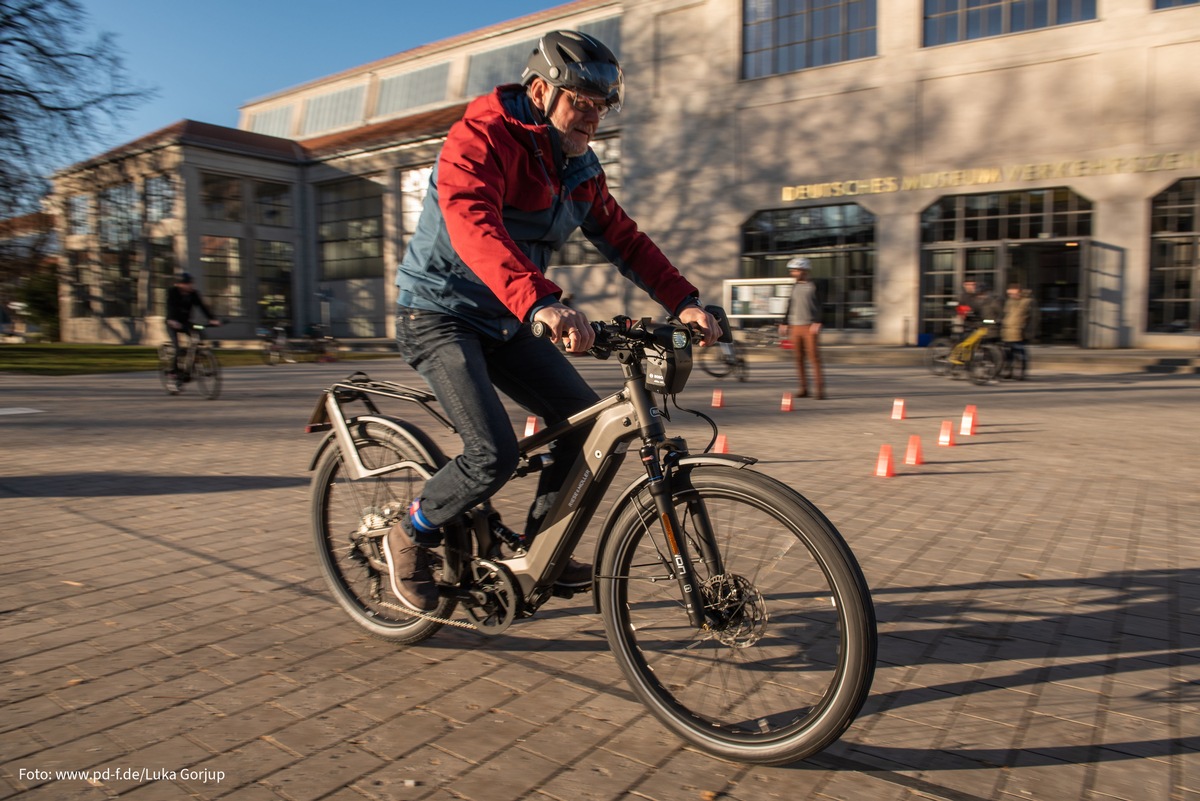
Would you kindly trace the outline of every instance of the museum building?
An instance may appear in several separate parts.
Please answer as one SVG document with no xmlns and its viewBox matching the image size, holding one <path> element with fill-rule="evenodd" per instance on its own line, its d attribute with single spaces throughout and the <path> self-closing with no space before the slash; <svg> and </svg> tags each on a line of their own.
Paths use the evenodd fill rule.
<svg viewBox="0 0 1200 801">
<path fill-rule="evenodd" d="M 826 342 L 915 345 L 948 328 L 963 280 L 973 278 L 1002 293 L 1010 283 L 1032 291 L 1040 315 L 1036 341 L 1091 347 L 1189 348 L 1200 333 L 1200 81 L 1200 0 L 578 0 L 552 9 L 427 45 L 253 100 L 242 107 L 237 130 L 187 119 L 58 172 L 50 202 L 62 247 L 62 336 L 67 341 L 159 342 L 166 291 L 179 271 L 190 271 L 224 326 L 221 339 L 251 339 L 264 327 L 282 321 L 296 331 L 324 321 L 340 339 L 392 337 L 395 269 L 415 224 L 441 141 L 471 98 L 515 80 L 542 32 L 561 28 L 590 32 L 619 54 L 626 76 L 625 108 L 605 118 L 594 144 L 617 199 L 711 302 L 723 302 L 743 325 L 778 318 L 787 291 L 787 260 L 805 254 L 821 291 Z M 663 315 L 580 235 L 557 254 L 549 274 L 590 316 Z"/>
</svg>

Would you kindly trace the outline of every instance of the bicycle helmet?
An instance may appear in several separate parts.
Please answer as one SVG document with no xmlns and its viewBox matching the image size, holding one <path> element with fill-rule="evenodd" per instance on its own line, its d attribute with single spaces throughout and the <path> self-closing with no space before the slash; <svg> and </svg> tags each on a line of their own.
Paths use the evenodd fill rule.
<svg viewBox="0 0 1200 801">
<path fill-rule="evenodd" d="M 181 283 L 193 283 L 193 278 L 191 274 L 187 272 L 184 272 L 179 275 L 178 282 Z"/>
<path fill-rule="evenodd" d="M 623 73 L 616 57 L 608 47 L 590 35 L 574 31 L 565 30 L 546 33 L 531 54 L 521 77 L 522 84 L 528 86 L 535 77 L 540 77 L 553 87 L 547 106 L 552 109 L 560 90 L 566 89 L 604 97 L 610 109 L 619 112 L 623 101 Z"/>
<path fill-rule="evenodd" d="M 787 265 L 789 271 L 796 270 L 811 270 L 811 264 L 809 259 L 805 257 L 797 257 L 790 260 Z"/>
</svg>

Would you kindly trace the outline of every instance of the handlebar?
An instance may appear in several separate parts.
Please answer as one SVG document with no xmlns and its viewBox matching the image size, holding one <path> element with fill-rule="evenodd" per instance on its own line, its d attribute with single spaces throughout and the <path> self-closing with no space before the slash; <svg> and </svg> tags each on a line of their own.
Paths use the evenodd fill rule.
<svg viewBox="0 0 1200 801">
<path fill-rule="evenodd" d="M 678 350 L 703 341 L 703 333 L 694 325 L 686 327 L 677 322 L 655 323 L 648 318 L 636 320 L 619 314 L 607 322 L 588 322 L 595 335 L 595 341 L 588 353 L 596 358 L 607 359 L 612 353 L 620 351 L 639 352 L 649 348 Z M 732 334 L 725 311 L 719 306 L 704 306 L 705 310 L 716 318 L 721 327 L 719 342 L 732 342 Z M 530 324 L 533 335 L 539 338 L 550 338 L 553 334 L 550 327 L 538 320 Z M 679 335 L 687 335 L 687 340 L 679 339 Z"/>
</svg>

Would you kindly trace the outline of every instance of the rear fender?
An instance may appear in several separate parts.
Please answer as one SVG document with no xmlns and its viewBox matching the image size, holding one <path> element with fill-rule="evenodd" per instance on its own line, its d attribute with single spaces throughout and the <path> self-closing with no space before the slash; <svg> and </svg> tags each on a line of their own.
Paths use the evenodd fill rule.
<svg viewBox="0 0 1200 801">
<path fill-rule="evenodd" d="M 379 415 L 364 415 L 346 420 L 348 426 L 372 423 L 388 429 L 414 449 L 424 463 L 436 470 L 446 463 L 447 459 L 440 449 L 423 430 L 406 420 Z M 325 451 L 331 447 L 336 447 L 336 433 L 331 431 L 324 436 L 310 462 L 308 469 L 314 470 Z"/>
</svg>

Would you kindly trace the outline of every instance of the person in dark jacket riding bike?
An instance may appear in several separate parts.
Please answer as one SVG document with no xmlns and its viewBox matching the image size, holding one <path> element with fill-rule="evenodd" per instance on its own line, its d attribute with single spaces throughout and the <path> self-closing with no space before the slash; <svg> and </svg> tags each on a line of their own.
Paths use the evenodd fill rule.
<svg viewBox="0 0 1200 801">
<path fill-rule="evenodd" d="M 426 380 L 463 440 L 463 451 L 429 480 L 403 520 L 383 538 L 393 592 L 408 608 L 427 612 L 438 605 L 427 549 L 441 544 L 443 526 L 496 493 L 512 475 L 518 460 L 517 438 L 498 391 L 552 426 L 599 399 L 555 345 L 562 341 L 568 354 L 588 351 L 595 335 L 584 313 L 559 301 L 563 291 L 545 276 L 551 256 L 578 228 L 615 267 L 683 323 L 699 326 L 707 346 L 719 336 L 718 322 L 700 305 L 697 291 L 610 195 L 603 169 L 589 145 L 603 116 L 622 107 L 623 74 L 615 55 L 594 37 L 569 30 L 545 34 L 530 56 L 520 84 L 503 85 L 469 103 L 463 118 L 451 128 L 432 172 L 420 219 L 398 270 L 397 340 L 401 354 Z M 522 534 L 507 532 L 510 538 L 535 537 L 584 440 L 577 436 L 555 443 L 553 465 L 543 472 Z M 576 590 L 590 585 L 591 567 L 570 560 L 558 583 Z M 529 325 L 538 320 L 551 331 L 551 339 L 535 338 Z"/>
<path fill-rule="evenodd" d="M 198 309 L 204 316 L 210 325 L 216 326 L 220 323 L 205 304 L 199 292 L 195 287 L 191 273 L 183 272 L 167 292 L 165 322 L 167 333 L 176 357 L 175 369 L 168 376 L 168 389 L 174 393 L 179 391 L 178 383 L 179 361 L 181 354 L 179 346 L 179 332 L 190 330 L 194 310 Z"/>
</svg>

